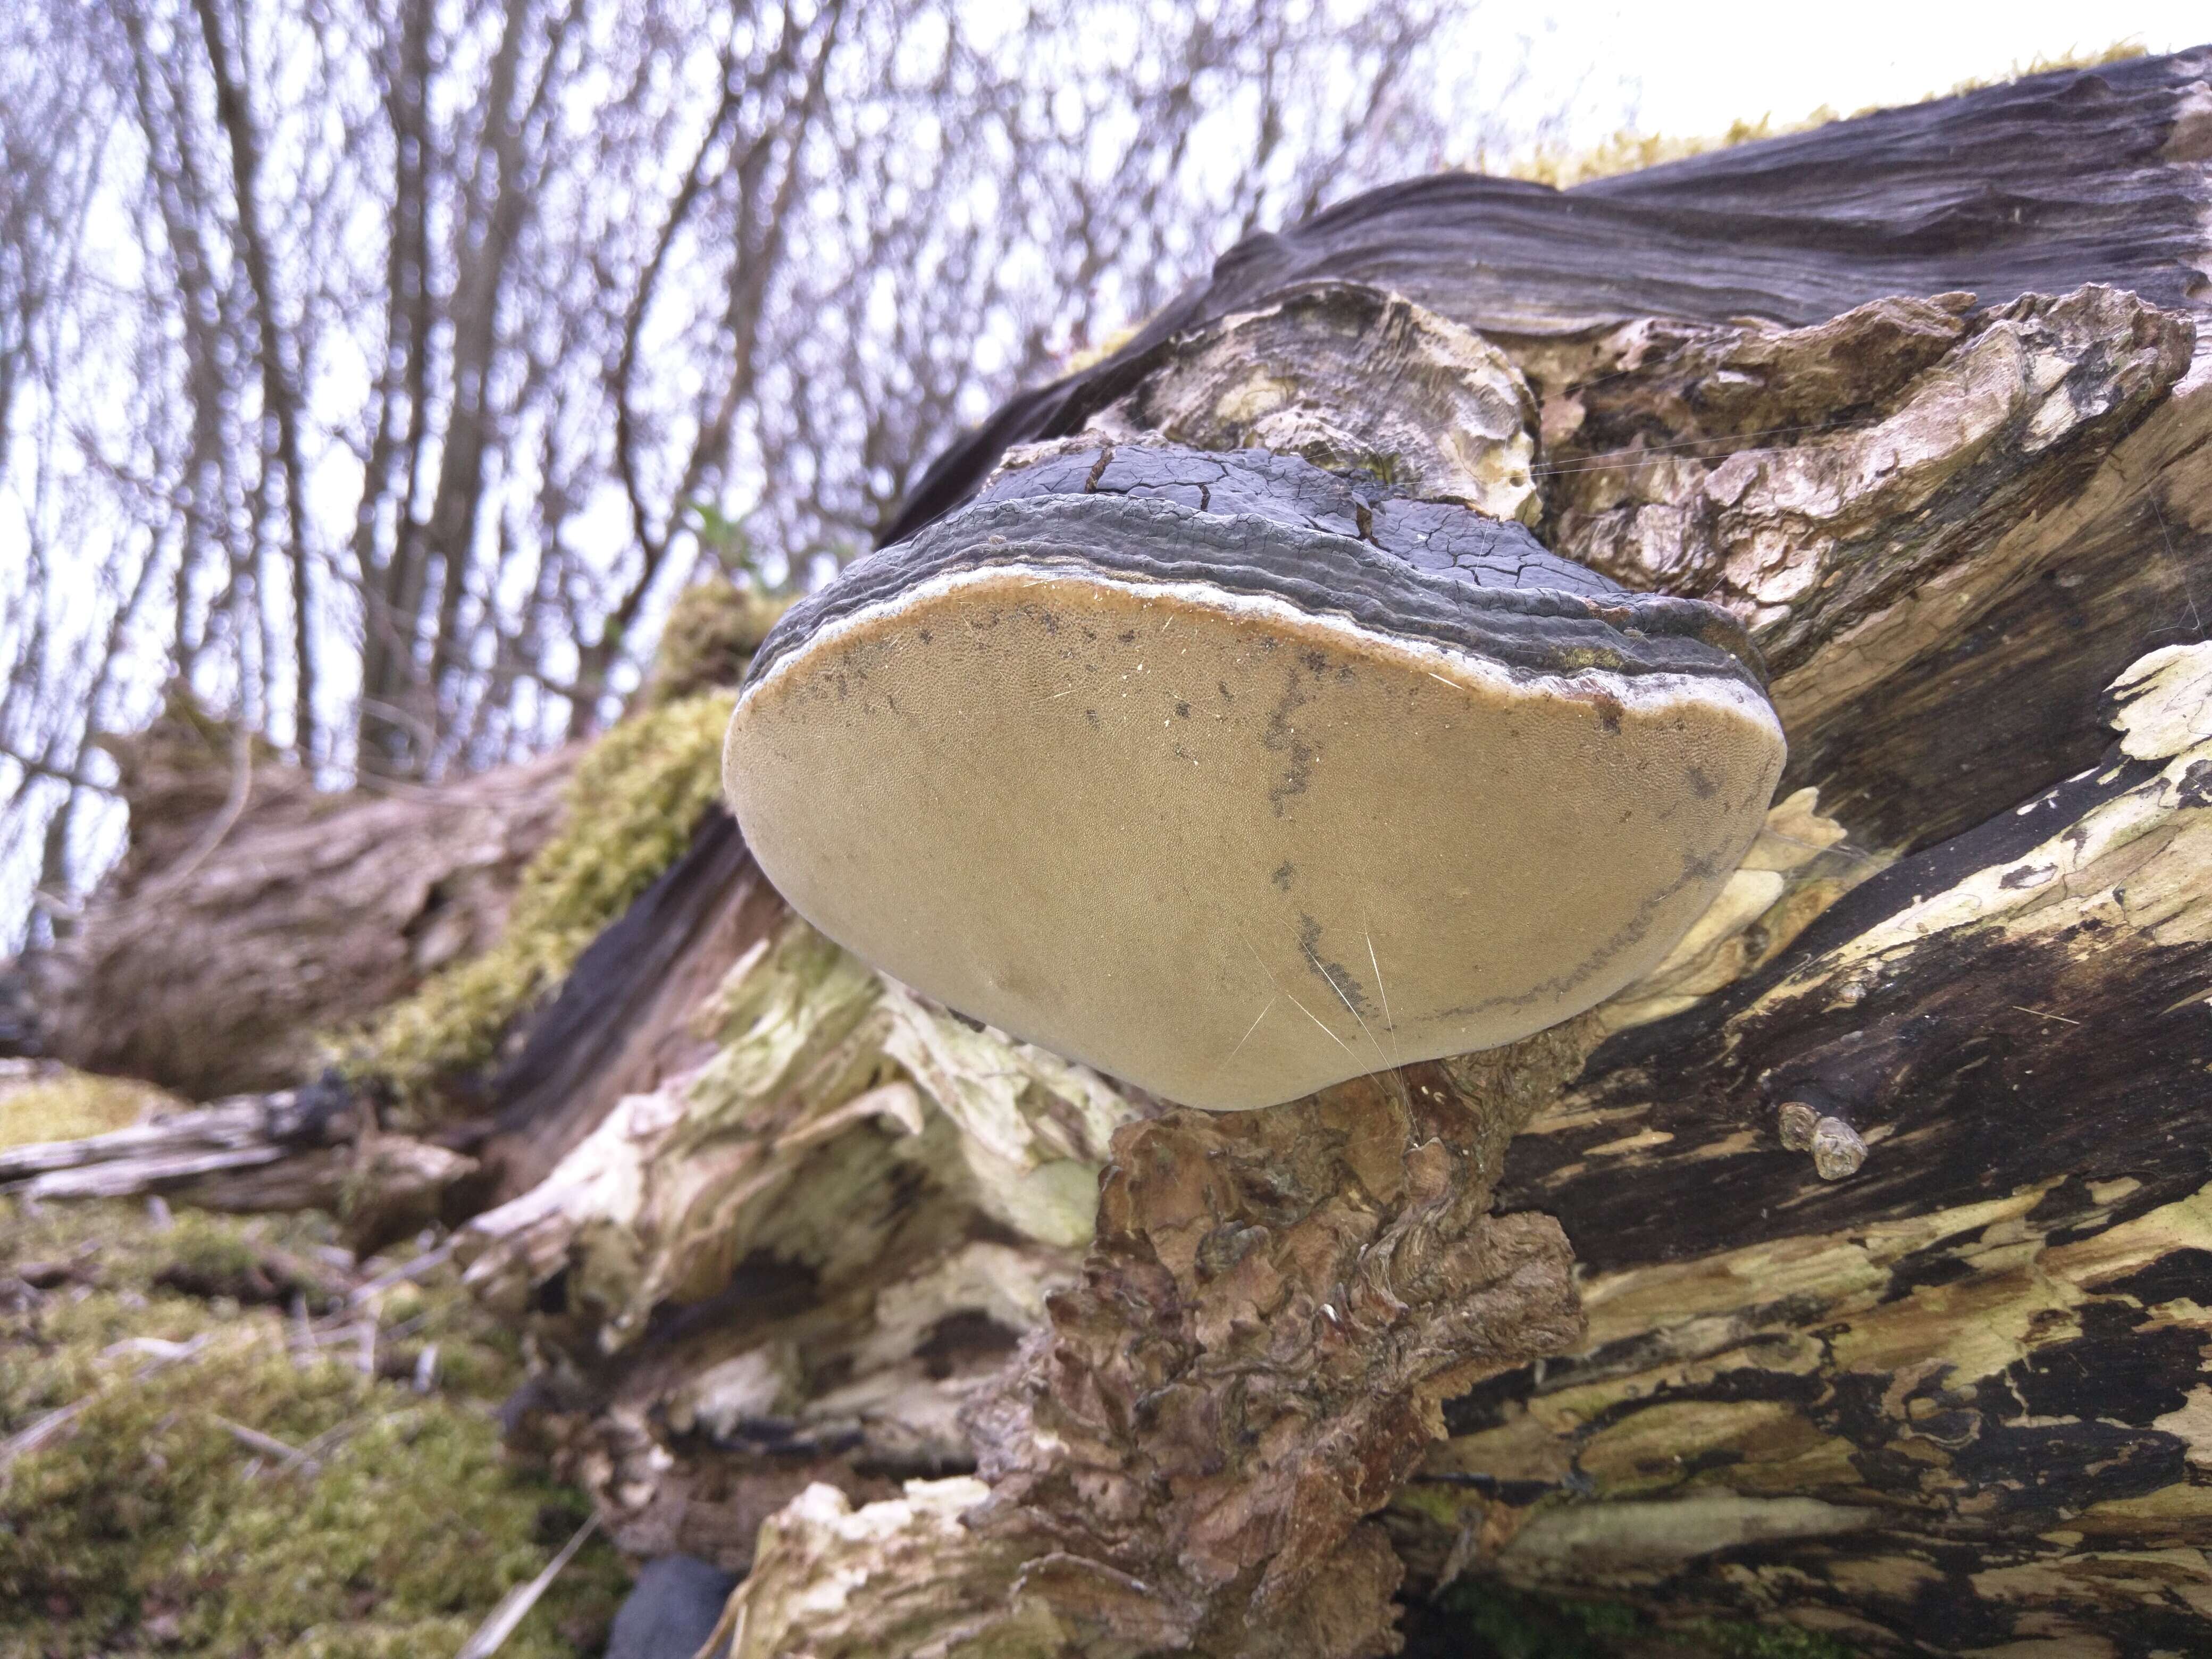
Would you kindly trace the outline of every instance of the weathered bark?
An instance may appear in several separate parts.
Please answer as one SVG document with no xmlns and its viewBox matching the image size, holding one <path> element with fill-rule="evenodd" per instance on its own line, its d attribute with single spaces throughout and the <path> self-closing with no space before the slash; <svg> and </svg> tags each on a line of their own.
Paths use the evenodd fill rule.
<svg viewBox="0 0 2212 1659">
<path fill-rule="evenodd" d="M 1567 191 L 1479 174 L 1450 173 L 1364 193 L 1279 234 L 1247 238 L 1155 316 L 1124 348 L 1087 369 L 1013 398 L 932 465 L 885 534 L 898 540 L 971 494 L 1009 445 L 1073 434 L 1152 373 L 1179 337 L 1213 321 L 1262 307 L 1304 285 L 1347 282 L 1398 294 L 1495 342 L 1572 338 L 1650 319 L 1725 325 L 1742 318 L 1805 327 L 1882 298 L 1972 293 L 1988 307 L 2102 283 L 2164 307 L 2202 304 L 2207 247 L 2205 161 L 2212 155 L 2212 47 L 2045 76 L 1589 183 Z"/>
<path fill-rule="evenodd" d="M 46 1050 L 82 1068 L 142 1076 L 193 1098 L 286 1089 L 321 1068 L 319 1041 L 404 995 L 443 965 L 482 950 L 501 933 L 521 868 L 558 827 L 574 750 L 477 779 L 365 798 L 317 793 L 311 779 L 178 705 L 147 733 L 109 742 L 118 756 L 132 840 L 128 854 L 66 940 L 35 964 Z"/>
<path fill-rule="evenodd" d="M 1303 290 L 1273 306 L 1231 316 L 1168 341 L 1147 376 L 1087 423 L 1085 434 L 1213 450 L 1257 448 L 1296 454 L 1322 467 L 1347 470 L 1382 467 L 1388 483 L 1422 497 L 1457 499 L 1498 520 L 1534 517 L 1541 502 L 1528 475 L 1536 447 L 1530 390 L 1508 357 L 1480 336 L 1436 313 L 1371 288 L 1335 283 Z"/>
<path fill-rule="evenodd" d="M 1820 786 L 1824 805 L 1878 846 L 1912 848 L 1947 838 L 2093 761 L 2107 741 L 2099 709 L 2105 686 L 2149 645 L 2197 635 L 2185 566 L 2169 538 L 2202 520 L 2184 458 L 2203 435 L 2201 387 L 2173 396 L 2196 349 L 2195 318 L 2093 286 L 1959 316 L 1960 301 L 1882 301 L 1807 330 L 1683 329 L 1652 323 L 1541 355 L 1547 423 L 1568 433 L 1552 452 L 1548 521 L 1555 547 L 1626 581 L 1719 601 L 1746 619 L 1767 655 L 1792 754 L 1788 781 Z"/>
<path fill-rule="evenodd" d="M 1022 1537 L 1066 1587 L 1043 1595 L 1081 1648 L 1328 1655 L 1373 1651 L 1399 1579 L 1398 1565 L 1366 1516 L 1401 1483 L 1439 1428 L 1438 1403 L 1467 1381 L 1522 1356 L 1555 1352 L 1581 1333 L 1568 1249 L 1547 1217 L 1488 1215 L 1492 1171 L 1518 1122 L 1580 1065 L 1590 1027 L 1578 1021 L 1487 1054 L 1341 1085 L 1294 1105 L 1226 1117 L 1178 1111 L 1117 1136 L 1081 1285 L 1049 1302 L 1050 1324 L 976 1417 L 982 1472 L 994 1489 L 968 1524 L 994 1544 Z M 818 1650 L 803 1624 L 763 1651 Z"/>
<path fill-rule="evenodd" d="M 1558 1215 L 1583 1264 L 1591 1335 L 1575 1354 L 1495 1382 L 1445 1407 L 1454 1433 L 1401 1504 L 1401 1540 L 1430 1574 L 1484 1563 L 1524 1582 L 1771 1607 L 1879 1644 L 1916 1640 L 1942 1650 L 2063 1638 L 2073 1652 L 2193 1651 L 2207 1640 L 2212 1583 L 2201 1548 L 2212 1536 L 2211 1320 L 2212 1158 L 2201 1133 L 2212 948 L 2212 827 L 2201 781 L 2212 772 L 2212 647 L 2157 652 L 2120 685 L 2122 739 L 2105 764 L 1866 882 L 1769 967 L 1691 1014 L 1617 1037 L 1508 1154 L 1503 1200 Z M 1781 1116 L 1796 1102 L 1849 1123 L 1869 1150 L 1856 1175 L 1830 1185 L 1783 1141 Z"/>
</svg>

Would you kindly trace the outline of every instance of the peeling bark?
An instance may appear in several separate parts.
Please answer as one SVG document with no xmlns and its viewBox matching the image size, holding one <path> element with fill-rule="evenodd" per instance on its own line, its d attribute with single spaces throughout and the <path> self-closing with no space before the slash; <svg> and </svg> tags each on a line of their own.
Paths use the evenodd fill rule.
<svg viewBox="0 0 2212 1659">
<path fill-rule="evenodd" d="M 1180 444 L 1206 450 L 1261 449 L 1294 454 L 1325 468 L 1367 471 L 1419 497 L 1461 501 L 1498 520 L 1533 518 L 1539 501 L 1528 472 L 1535 449 L 1530 391 L 1508 356 L 1473 331 L 1395 295 L 1341 283 L 1309 289 L 1270 306 L 1166 341 L 1146 362 L 1132 391 L 1088 422 L 1085 431 L 1114 439 Z"/>
<path fill-rule="evenodd" d="M 496 1305 L 528 1317 L 553 1366 L 535 1406 L 564 1466 L 604 1496 L 617 1540 L 643 1553 L 679 1548 L 743 1567 L 760 1519 L 814 1479 L 866 1496 L 889 1495 L 896 1479 L 970 1468 L 974 1457 L 957 1419 L 961 1405 L 1042 1314 L 1045 1286 L 1068 1275 L 1089 1233 L 1098 1170 L 1114 1128 L 1142 1109 L 1085 1069 L 966 1024 L 911 996 L 787 915 L 735 965 L 690 1020 L 706 1060 L 651 1091 L 629 1096 L 536 1188 L 473 1222 L 460 1241 L 471 1285 Z"/>
<path fill-rule="evenodd" d="M 2166 550 L 2154 522 L 2185 481 L 2161 467 L 2146 482 L 2135 457 L 2172 440 L 2178 416 L 2202 446 L 2204 387 L 2170 397 L 2191 364 L 2196 321 L 2106 288 L 1954 317 L 1964 301 L 1880 301 L 1809 330 L 1672 330 L 1646 323 L 1616 331 L 1570 364 L 1554 349 L 1536 375 L 1548 425 L 1572 428 L 1547 457 L 1548 526 L 1553 547 L 1629 584 L 1710 599 L 1738 613 L 1767 655 L 1792 752 L 1789 782 L 1819 784 L 1827 805 L 1879 846 L 1915 847 L 1945 838 L 2095 757 L 2097 702 L 2113 675 L 2176 619 L 2160 602 L 2187 581 L 2185 568 L 2140 584 L 2137 568 Z M 2082 511 L 2094 500 L 2132 526 L 2118 535 Z M 1983 657 L 2015 694 L 1997 694 L 1985 683 Z M 1807 397 L 1834 398 L 1809 422 Z"/>
</svg>

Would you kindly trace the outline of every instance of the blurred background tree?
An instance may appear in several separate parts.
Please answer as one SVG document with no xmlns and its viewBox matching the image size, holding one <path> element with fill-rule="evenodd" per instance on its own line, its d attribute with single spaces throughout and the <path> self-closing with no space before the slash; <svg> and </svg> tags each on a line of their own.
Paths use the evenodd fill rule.
<svg viewBox="0 0 2212 1659">
<path fill-rule="evenodd" d="M 1476 154 L 1497 134 L 1472 60 L 1443 41 L 1468 15 L 1456 0 L 1042 0 L 1024 6 L 937 0 L 25 0 L 0 26 L 0 946 L 59 927 L 120 844 L 121 814 L 98 734 L 143 726 L 172 688 L 312 769 L 325 787 L 384 786 L 499 763 L 604 726 L 635 687 L 668 603 L 699 570 L 768 586 L 802 586 L 868 544 L 934 451 L 1006 393 L 1144 316 L 1238 237 L 1376 182 Z"/>
</svg>

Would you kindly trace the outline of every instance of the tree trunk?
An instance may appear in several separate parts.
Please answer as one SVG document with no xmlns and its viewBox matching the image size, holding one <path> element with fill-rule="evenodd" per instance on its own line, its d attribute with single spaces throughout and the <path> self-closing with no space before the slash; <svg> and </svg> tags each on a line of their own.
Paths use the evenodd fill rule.
<svg viewBox="0 0 2212 1659">
<path fill-rule="evenodd" d="M 1239 247 L 1115 356 L 1011 404 L 931 471 L 895 534 L 953 509 L 993 472 L 1103 482 L 1112 447 L 1273 445 L 1464 498 L 1469 477 L 1555 549 L 1631 585 L 1712 599 L 1746 622 L 1766 655 L 1792 760 L 1767 830 L 1707 916 L 1657 971 L 1589 1013 L 1504 1049 L 1376 1074 L 1264 1111 L 1217 1118 L 1170 1106 L 929 1005 L 783 913 L 723 818 L 586 958 L 507 1084 L 507 1199 L 461 1236 L 472 1283 L 532 1328 L 547 1365 L 514 1421 L 594 1491 L 619 1542 L 750 1569 L 725 1618 L 737 1655 L 1360 1655 L 1393 1651 L 1401 1601 L 1451 1651 L 1470 1583 L 1623 1601 L 1658 1627 L 1711 1617 L 1780 1618 L 1867 1650 L 2142 1656 L 2212 1649 L 2212 1146 L 2201 1131 L 2212 1048 L 2212 352 L 2197 343 L 2212 244 L 2212 50 L 2025 81 L 1559 192 L 1458 174 L 1390 188 Z M 1409 347 L 1458 330 L 1495 347 L 1480 373 Z"/>
</svg>

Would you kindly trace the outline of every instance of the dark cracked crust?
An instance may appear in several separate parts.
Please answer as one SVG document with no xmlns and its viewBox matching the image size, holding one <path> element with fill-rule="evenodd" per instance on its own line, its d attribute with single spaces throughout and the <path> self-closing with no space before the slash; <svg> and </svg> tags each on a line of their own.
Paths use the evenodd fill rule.
<svg viewBox="0 0 2212 1659">
<path fill-rule="evenodd" d="M 1173 446 L 1102 446 L 1056 454 L 1000 476 L 975 501 L 907 540 L 855 561 L 831 585 L 795 604 L 765 639 L 745 680 L 748 690 L 823 629 L 940 577 L 1008 566 L 1079 567 L 1113 580 L 1205 585 L 1233 597 L 1276 599 L 1312 616 L 1343 617 L 1378 635 L 1435 645 L 1528 675 L 1569 675 L 1596 670 L 1629 677 L 1666 674 L 1737 680 L 1764 693 L 1764 665 L 1740 623 L 1720 608 L 1684 599 L 1631 592 L 1546 550 L 1528 529 L 1451 503 L 1407 497 L 1370 478 L 1335 475 L 1297 457 L 1256 449 L 1211 453 Z"/>
</svg>

